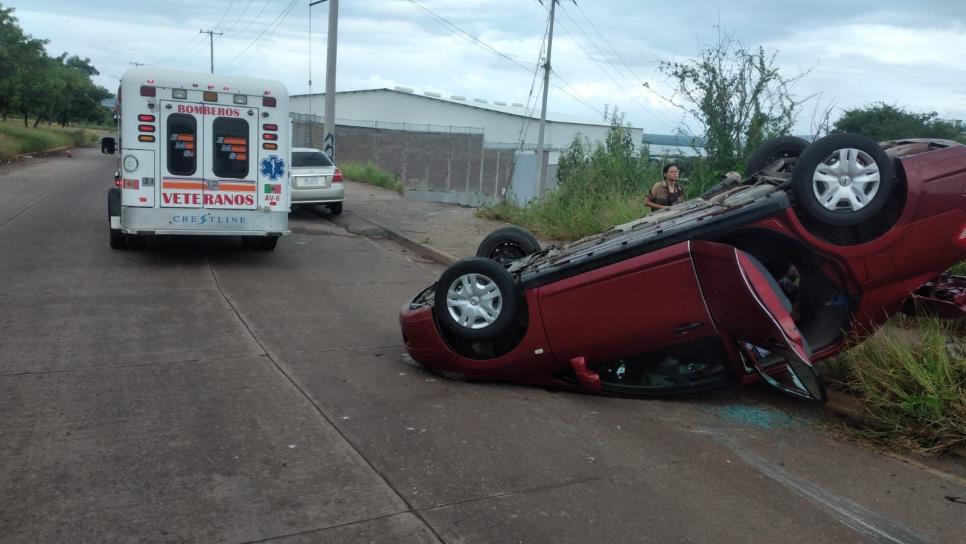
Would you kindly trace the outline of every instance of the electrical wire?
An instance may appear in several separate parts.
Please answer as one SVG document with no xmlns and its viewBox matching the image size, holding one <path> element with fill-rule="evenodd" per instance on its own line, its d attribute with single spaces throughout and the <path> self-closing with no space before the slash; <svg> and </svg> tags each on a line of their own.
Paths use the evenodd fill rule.
<svg viewBox="0 0 966 544">
<path fill-rule="evenodd" d="M 248 0 L 248 1 L 243 9 L 240 13 L 238 17 L 234 20 L 230 26 L 222 31 L 227 35 L 231 30 L 235 28 L 240 21 L 248 10 L 254 1 L 255 0 Z"/>
<path fill-rule="evenodd" d="M 421 4 L 415 0 L 405 0 L 432 18 L 440 25 L 451 30 L 455 34 L 466 39 L 468 38 L 470 42 L 491 52 L 509 61 L 528 72 L 533 69 L 525 65 L 523 61 L 510 56 L 502 52 L 480 39 L 447 20 Z"/>
<path fill-rule="evenodd" d="M 633 83 L 635 88 L 639 84 L 653 94 L 669 103 L 674 104 L 668 99 L 660 95 L 644 81 L 635 75 L 635 72 L 623 58 L 597 26 L 575 0 L 574 5 L 607 47 L 613 56 L 618 59 L 630 75 L 634 77 Z M 659 109 L 651 110 L 656 113 L 663 121 L 671 126 L 677 126 L 681 124 L 675 122 L 663 111 Z M 596 42 L 584 33 L 588 39 L 602 54 L 606 60 L 610 57 L 604 53 L 597 47 Z M 578 24 L 574 21 L 575 25 L 583 31 L 582 26 Z M 566 15 L 573 20 L 569 13 Z M 613 61 L 609 61 L 613 65 Z"/>
<path fill-rule="evenodd" d="M 227 63 L 217 71 L 222 72 L 242 66 L 252 59 L 274 35 L 278 28 L 292 10 L 297 2 L 297 0 L 291 0 L 287 6 L 282 11 L 268 26 Z M 238 60 L 247 53 L 247 57 L 243 60 Z M 265 33 L 271 31 L 266 37 Z"/>
<path fill-rule="evenodd" d="M 257 14 L 241 29 L 235 33 L 231 34 L 232 37 L 241 35 L 245 33 L 252 25 L 256 21 L 260 20 L 261 16 L 265 10 L 271 2 L 271 0 L 265 0 L 261 8 Z"/>
</svg>

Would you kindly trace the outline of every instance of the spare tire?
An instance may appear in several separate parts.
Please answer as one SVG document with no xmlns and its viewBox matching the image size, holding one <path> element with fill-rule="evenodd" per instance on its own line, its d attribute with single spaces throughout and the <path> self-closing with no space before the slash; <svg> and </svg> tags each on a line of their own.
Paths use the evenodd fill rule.
<svg viewBox="0 0 966 544">
<path fill-rule="evenodd" d="M 807 141 L 801 138 L 793 136 L 783 136 L 765 141 L 749 156 L 746 167 L 746 177 L 755 174 L 774 163 L 779 159 L 798 158 L 809 145 Z M 790 171 L 790 168 L 783 168 L 778 171 Z"/>
<path fill-rule="evenodd" d="M 478 246 L 477 257 L 484 257 L 505 265 L 513 261 L 541 251 L 539 243 L 531 233 L 524 229 L 514 226 L 508 226 L 496 230 L 489 234 Z"/>
<path fill-rule="evenodd" d="M 824 224 L 832 226 L 847 226 L 859 224 L 870 219 L 881 210 L 888 200 L 895 184 L 895 170 L 893 161 L 875 141 L 857 134 L 834 134 L 815 141 L 800 155 L 792 175 L 794 196 L 797 204 L 806 214 Z"/>
<path fill-rule="evenodd" d="M 522 295 L 518 286 L 511 275 L 500 263 L 486 258 L 474 257 L 457 261 L 442 274 L 435 287 L 434 315 L 441 327 L 458 338 L 472 341 L 492 339 L 506 332 L 516 317 Z"/>
</svg>

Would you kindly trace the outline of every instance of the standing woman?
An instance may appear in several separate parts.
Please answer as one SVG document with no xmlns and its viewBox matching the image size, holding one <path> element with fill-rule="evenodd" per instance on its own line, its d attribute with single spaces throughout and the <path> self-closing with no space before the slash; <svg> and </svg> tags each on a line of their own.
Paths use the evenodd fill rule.
<svg viewBox="0 0 966 544">
<path fill-rule="evenodd" d="M 683 190 L 678 183 L 679 173 L 679 168 L 674 164 L 667 164 L 662 168 L 663 180 L 654 184 L 644 201 L 645 205 L 654 210 L 663 209 L 683 200 Z"/>
</svg>

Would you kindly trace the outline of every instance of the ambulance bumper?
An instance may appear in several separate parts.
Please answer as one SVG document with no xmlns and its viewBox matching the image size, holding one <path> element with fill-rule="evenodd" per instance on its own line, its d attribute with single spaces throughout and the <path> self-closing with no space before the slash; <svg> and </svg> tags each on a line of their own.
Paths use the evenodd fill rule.
<svg viewBox="0 0 966 544">
<path fill-rule="evenodd" d="M 147 208 L 123 207 L 118 229 L 129 234 L 182 235 L 275 236 L 290 234 L 287 211 L 229 210 L 185 208 Z"/>
</svg>

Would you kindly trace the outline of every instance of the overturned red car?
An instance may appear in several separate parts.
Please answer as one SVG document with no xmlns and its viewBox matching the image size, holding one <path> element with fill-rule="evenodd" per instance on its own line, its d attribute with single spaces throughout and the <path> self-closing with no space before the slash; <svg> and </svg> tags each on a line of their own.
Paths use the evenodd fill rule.
<svg viewBox="0 0 966 544">
<path fill-rule="evenodd" d="M 471 380 L 507 381 L 613 395 L 656 396 L 692 393 L 762 380 L 791 395 L 823 402 L 826 397 L 822 374 L 812 363 L 834 355 L 918 299 L 938 307 L 946 318 L 966 315 L 966 278 L 941 274 L 966 256 L 966 147 L 953 141 L 916 139 L 877 143 L 859 135 L 837 134 L 811 142 L 787 136 L 764 143 L 749 160 L 747 179 L 733 187 L 723 183 L 700 197 L 570 244 L 541 250 L 531 235 L 514 227 L 498 230 L 484 240 L 476 257 L 455 262 L 439 279 L 403 307 L 400 318 L 405 345 L 414 360 L 445 375 Z"/>
</svg>

